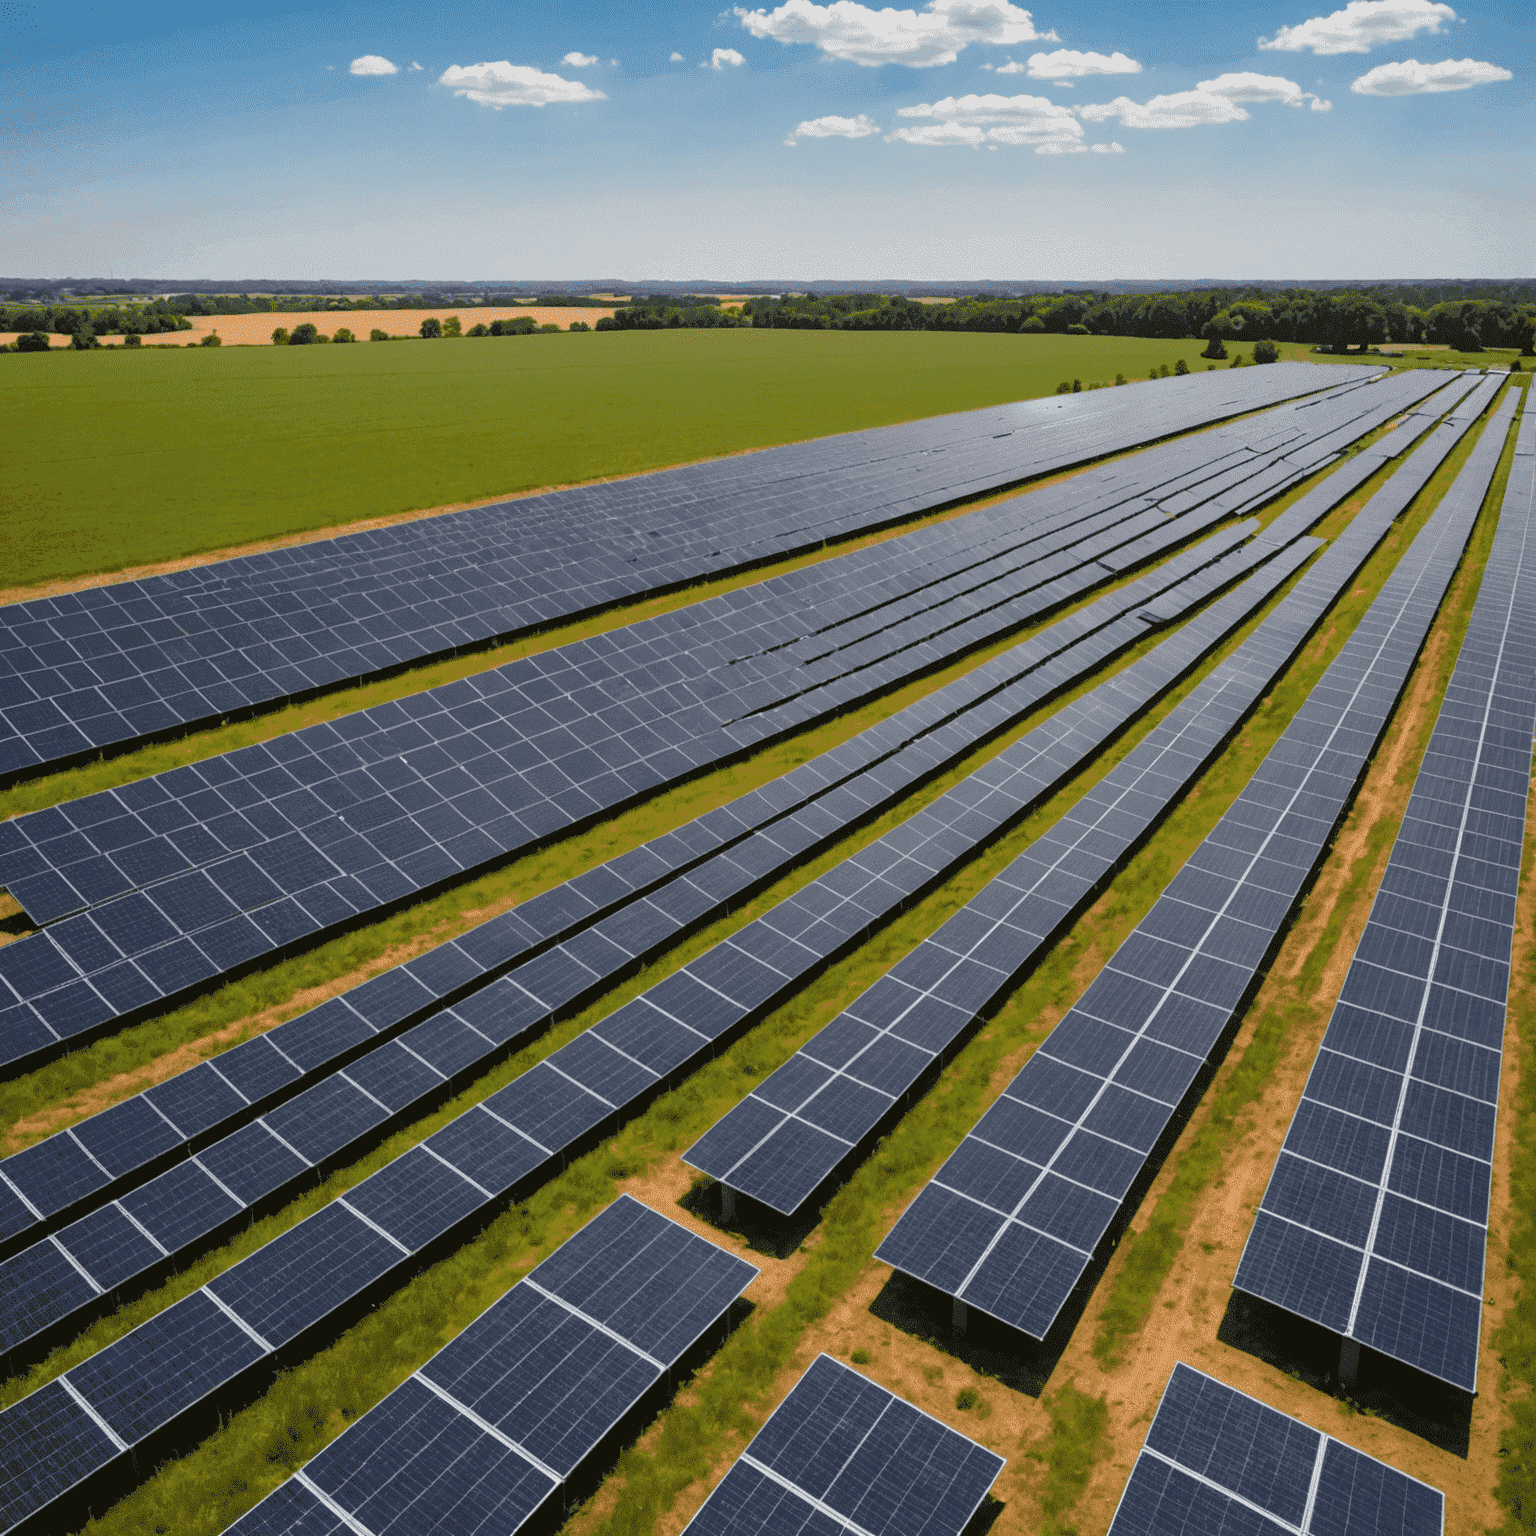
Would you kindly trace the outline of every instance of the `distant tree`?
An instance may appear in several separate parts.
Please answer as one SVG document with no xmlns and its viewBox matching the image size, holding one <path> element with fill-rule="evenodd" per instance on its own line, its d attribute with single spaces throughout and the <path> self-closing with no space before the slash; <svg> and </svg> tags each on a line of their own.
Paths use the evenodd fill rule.
<svg viewBox="0 0 1536 1536">
<path fill-rule="evenodd" d="M 370 341 L 376 342 L 389 340 L 390 338 L 387 332 L 375 326 L 371 331 L 370 336 Z"/>
<path fill-rule="evenodd" d="M 1125 385 L 1126 381 L 1123 373 L 1117 373 L 1115 380 L 1115 386 L 1121 386 Z"/>
<path fill-rule="evenodd" d="M 543 333 L 559 332 L 561 328 L 558 324 L 552 323 L 545 323 L 538 327 L 539 331 Z"/>
<path fill-rule="evenodd" d="M 72 348 L 78 350 L 100 349 L 100 341 L 88 323 L 83 325 L 73 333 Z"/>
<path fill-rule="evenodd" d="M 128 332 L 124 334 L 123 343 L 124 347 L 129 348 L 140 348 L 142 345 L 142 337 L 140 333 L 136 332 Z"/>
<path fill-rule="evenodd" d="M 1158 376 L 1161 378 L 1165 378 L 1169 377 L 1169 370 L 1167 364 L 1162 364 L 1158 370 Z"/>
<path fill-rule="evenodd" d="M 471 337 L 484 337 L 490 334 L 488 326 L 484 323 L 477 323 L 469 329 L 466 334 Z"/>
<path fill-rule="evenodd" d="M 1220 336 L 1212 334 L 1209 339 L 1207 345 L 1199 355 L 1205 359 L 1225 360 L 1228 354 Z"/>
<path fill-rule="evenodd" d="M 290 340 L 289 333 L 286 328 L 278 327 L 272 332 L 272 343 L 275 345 L 287 345 Z"/>
<path fill-rule="evenodd" d="M 357 341 L 354 333 L 348 328 L 343 327 L 334 332 L 333 341 L 337 343 L 351 343 Z"/>
<path fill-rule="evenodd" d="M 215 330 L 210 333 L 202 337 L 199 344 L 202 347 L 218 347 L 222 345 L 222 340 Z"/>
<path fill-rule="evenodd" d="M 441 334 L 445 337 L 458 337 L 462 335 L 460 316 L 454 315 L 446 318 L 442 323 L 442 330 Z"/>
<path fill-rule="evenodd" d="M 1184 376 L 1189 374 L 1190 370 L 1184 359 L 1181 358 L 1176 361 L 1174 372 L 1176 376 Z"/>
<path fill-rule="evenodd" d="M 428 339 L 442 337 L 442 325 L 436 317 L 428 317 L 421 324 L 419 333 L 421 337 Z"/>
<path fill-rule="evenodd" d="M 1524 321 L 1520 330 L 1517 343 L 1520 349 L 1520 355 L 1526 357 L 1536 355 L 1536 321 L 1528 318 Z"/>
<path fill-rule="evenodd" d="M 47 333 L 40 331 L 20 334 L 16 341 L 16 350 L 20 352 L 44 352 L 50 350 L 50 341 Z"/>
<path fill-rule="evenodd" d="M 1072 382 L 1072 393 L 1082 392 L 1082 384 L 1080 379 L 1074 379 Z"/>
<path fill-rule="evenodd" d="M 578 320 L 571 323 L 568 329 L 572 332 L 589 332 L 591 328 L 587 322 Z"/>
<path fill-rule="evenodd" d="M 1032 314 L 1019 325 L 1019 333 L 1036 334 L 1043 333 L 1047 328 L 1039 315 Z"/>
<path fill-rule="evenodd" d="M 1066 327 L 1066 334 L 1073 335 L 1087 335 L 1092 334 L 1087 326 L 1080 323 L 1074 323 Z"/>
<path fill-rule="evenodd" d="M 1278 362 L 1280 355 L 1277 347 L 1273 341 L 1264 339 L 1256 342 L 1253 349 L 1253 363 L 1258 364 L 1268 364 Z"/>
<path fill-rule="evenodd" d="M 295 327 L 288 339 L 288 345 L 311 345 L 317 341 L 319 334 L 316 326 L 311 323 L 304 323 Z"/>
</svg>

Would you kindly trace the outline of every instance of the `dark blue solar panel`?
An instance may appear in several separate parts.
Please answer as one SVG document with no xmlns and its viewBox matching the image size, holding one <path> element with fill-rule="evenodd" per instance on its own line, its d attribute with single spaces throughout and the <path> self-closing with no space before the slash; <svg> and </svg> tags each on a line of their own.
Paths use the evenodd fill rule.
<svg viewBox="0 0 1536 1536">
<path fill-rule="evenodd" d="M 1198 1531 L 1241 1532 L 1268 1536 L 1442 1536 L 1445 1504 L 1442 1493 L 1180 1362 L 1174 1369 L 1110 1526 L 1110 1536 L 1181 1536 Z"/>
<path fill-rule="evenodd" d="M 1494 1120 L 1514 913 L 1507 904 L 1470 917 L 1489 878 L 1478 807 L 1498 802 L 1516 827 L 1523 818 L 1525 782 L 1512 794 L 1502 788 L 1503 766 L 1484 763 L 1491 741 L 1515 747 L 1527 765 L 1536 728 L 1536 699 L 1529 684 L 1536 658 L 1536 476 L 1528 456 L 1517 455 L 1468 630 L 1382 883 L 1236 1275 L 1237 1286 L 1469 1391 L 1475 1391 Z M 1474 451 L 1486 477 L 1505 441 L 1500 415 Z M 1327 1198 L 1298 1202 L 1297 1187 L 1327 1180 Z M 1431 857 L 1439 879 L 1427 889 L 1412 883 Z M 1458 482 L 1452 493 L 1475 505 L 1482 491 Z M 1352 1150 L 1368 1136 L 1368 1156 Z M 1518 870 L 1518 840 L 1508 844 Z M 1463 765 L 1449 779 L 1447 761 Z"/>
</svg>

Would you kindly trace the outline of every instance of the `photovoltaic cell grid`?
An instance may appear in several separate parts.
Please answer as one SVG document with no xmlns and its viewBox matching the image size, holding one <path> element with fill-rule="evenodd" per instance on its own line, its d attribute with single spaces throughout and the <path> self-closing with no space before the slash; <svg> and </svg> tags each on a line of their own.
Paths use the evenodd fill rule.
<svg viewBox="0 0 1536 1536">
<path fill-rule="evenodd" d="M 0 607 L 0 779 L 70 761 L 109 746 L 352 680 L 762 560 L 787 556 L 841 536 L 1302 393 L 1332 382 L 1304 365 L 1288 364 L 1253 375 L 1196 376 L 1130 395 L 1034 401 L 853 434 L 293 546 L 136 581 Z M 1345 387 L 1371 376 L 1352 370 Z"/>
<path fill-rule="evenodd" d="M 1246 1536 L 1441 1536 L 1444 1525 L 1443 1493 L 1180 1362 L 1174 1369 L 1116 1511 L 1108 1536 L 1186 1536 L 1192 1532 L 1239 1532 Z"/>
<path fill-rule="evenodd" d="M 0 1253 L 7 1254 L 100 1202 L 99 1192 L 230 1130 L 298 1093 L 305 1083 L 520 964 L 519 982 L 461 1015 L 459 1036 L 442 1022 L 405 1045 L 447 1078 L 525 1034 L 540 1018 L 638 957 L 651 955 L 685 929 L 818 851 L 858 820 L 873 815 L 1001 729 L 1051 688 L 1087 674 L 1145 631 L 1136 614 L 1152 598 L 1186 607 L 1272 553 L 1268 545 L 1236 549 L 1253 525 L 1239 524 L 1069 616 L 786 776 L 536 898 L 310 1012 L 0 1162 Z M 293 1130 L 283 1133 L 314 1161 L 334 1148 L 323 1128 L 321 1146 Z M 384 1119 L 383 1107 L 365 1100 L 360 1085 L 355 1110 L 371 1125 Z M 0 1328 L 8 1349 L 27 1334 Z M 1050 676 L 1017 688 L 1049 662 Z M 546 1011 L 528 1014 L 530 991 Z M 529 964 L 559 944 L 539 968 Z"/>
<path fill-rule="evenodd" d="M 239 1536 L 309 1536 L 332 1529 L 367 1536 L 405 1530 L 488 1531 L 511 1536 L 560 1493 L 567 1479 L 683 1353 L 721 1318 L 759 1271 L 625 1195 L 599 1214 L 402 1384 L 228 1530 Z"/>
<path fill-rule="evenodd" d="M 1003 1459 L 827 1355 L 822 1353 L 773 1413 L 685 1529 L 689 1536 L 842 1536 L 959 1536 L 1006 1464 Z"/>
<path fill-rule="evenodd" d="M 170 1266 L 184 1263 L 260 1203 L 269 1204 L 315 1169 L 355 1155 L 386 1127 L 440 1099 L 447 1083 L 464 1081 L 673 938 L 689 918 L 696 921 L 804 854 L 813 833 L 827 843 L 880 797 L 858 794 L 854 779 L 845 803 L 816 803 L 823 816 L 795 837 L 780 822 L 683 876 L 684 891 L 648 897 L 645 912 L 621 911 L 454 1007 L 433 1016 L 212 1145 L 0 1264 L 0 1358 L 13 1365 L 76 1333 L 109 1294 L 130 1283 L 140 1288 Z M 1072 705 L 973 777 L 980 794 L 961 787 L 566 1045 L 493 1098 L 488 1107 L 502 1125 L 524 1133 L 552 1165 L 609 1118 L 632 1111 L 673 1075 L 684 1073 L 774 1000 L 787 996 L 832 957 L 976 852 L 987 837 L 1025 812 L 1266 598 L 1310 551 L 1289 550 L 1133 668 Z M 981 727 L 1014 718 L 1046 685 L 1027 677 L 991 696 Z M 1089 633 L 1077 666 L 1086 673 L 1098 664 L 1114 624 Z M 77 1169 L 83 1143 L 66 1131 L 56 1145 L 53 1171 Z M 877 790 L 893 794 L 911 781 L 890 774 L 900 755 L 873 770 Z M 954 760 L 974 736 L 953 722 L 941 761 Z M 932 741 L 919 742 L 914 770 L 937 766 Z M 1187 584 L 1198 591 L 1224 578 L 1198 570 Z M 1118 621 L 1132 629 L 1126 645 L 1143 629 L 1134 612 Z M 518 1163 L 515 1178 L 533 1178 L 536 1168 Z M 1046 636 L 1024 643 L 1052 648 Z"/>
<path fill-rule="evenodd" d="M 1044 1338 L 1067 1302 L 1183 1100 L 1243 1004 L 1375 750 L 1461 556 L 1502 450 L 1509 412 L 1502 404 L 1458 477 L 1341 651 L 1237 799 L 1136 929 L 888 1235 L 876 1254 L 892 1266 L 1037 1338 Z"/>
<path fill-rule="evenodd" d="M 1088 522 L 1034 540 L 1029 549 L 1046 552 L 977 595 L 975 568 L 893 601 L 858 562 L 874 555 L 908 584 L 935 567 L 896 545 L 951 538 L 945 529 L 928 529 L 692 608 L 258 746 L 0 825 L 0 877 L 36 921 L 78 914 L 0 953 L 0 981 L 15 1001 L 0 1010 L 0 1049 L 13 1064 L 47 1057 L 63 1042 L 197 986 L 214 976 L 428 887 L 893 685 L 1049 610 L 1108 577 L 1110 546 L 1138 519 L 1156 524 L 1130 546 L 1145 559 L 1245 505 L 1245 488 L 1219 493 L 1171 523 L 1157 511 L 1134 511 L 1136 485 L 1124 483 L 1105 532 L 1080 538 Z M 825 622 L 839 595 L 821 588 L 839 581 L 881 631 L 809 661 L 795 653 L 794 631 Z M 1305 415 L 1311 448 L 1280 444 L 1310 462 L 1318 436 L 1351 434 L 1401 401 L 1384 387 L 1374 404 L 1326 403 Z M 1198 451 L 1176 443 L 1158 451 L 1141 484 L 1166 474 L 1168 454 Z M 935 635 L 935 606 L 954 607 L 959 621 Z M 820 584 L 817 604 L 805 607 L 804 577 Z M 1332 414 L 1348 409 L 1357 419 L 1332 428 Z M 998 604 L 994 587 L 1019 592 Z M 1239 423 L 1250 436 L 1265 424 Z"/>
<path fill-rule="evenodd" d="M 1527 406 L 1495 539 L 1463 645 L 1382 882 L 1237 1271 L 1236 1286 L 1472 1393 L 1476 1388 L 1492 1157 L 1513 932 L 1536 716 L 1536 418 Z"/>
<path fill-rule="evenodd" d="M 1427 443 L 1377 495 L 1262 626 L 1110 774 L 977 896 L 811 1040 L 683 1154 L 685 1161 L 785 1215 L 792 1214 L 847 1161 L 941 1055 L 971 1031 L 1092 896 L 1137 840 L 1200 771 L 1311 633 L 1317 622 L 1384 537 L 1410 496 L 1440 464 L 1451 443 Z M 1307 527 L 1380 465 L 1367 462 L 1360 476 L 1335 476 L 1276 521 Z M 1118 697 L 1137 669 L 1115 683 Z"/>
</svg>

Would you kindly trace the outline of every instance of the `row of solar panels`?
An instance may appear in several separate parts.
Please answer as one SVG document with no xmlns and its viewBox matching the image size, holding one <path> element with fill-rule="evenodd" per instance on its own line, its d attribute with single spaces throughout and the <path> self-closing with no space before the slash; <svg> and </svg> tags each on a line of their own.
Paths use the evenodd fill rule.
<svg viewBox="0 0 1536 1536">
<path fill-rule="evenodd" d="M 730 662 L 703 670 L 705 650 L 720 661 L 726 640 L 692 611 L 560 650 L 378 709 L 0 824 L 0 877 L 36 921 L 58 918 L 87 902 L 90 908 L 0 951 L 0 980 L 14 1001 L 0 1009 L 0 1057 L 13 1072 L 228 974 L 422 892 L 910 679 L 1055 608 L 1119 573 L 1126 563 L 1102 547 L 1119 537 L 1116 528 L 1079 540 L 1082 524 L 1034 541 L 1028 552 L 1052 551 L 994 584 L 1016 594 L 1003 604 L 980 608 L 974 591 L 963 597 L 968 618 L 937 635 L 929 634 L 942 582 L 883 605 L 890 627 L 873 666 L 857 643 L 809 667 L 796 663 L 772 682 Z M 1145 561 L 1241 508 L 1220 496 L 1170 522 L 1123 499 L 1161 472 L 1154 466 L 1137 478 L 1123 472 L 1122 501 L 1103 518 L 1159 523 L 1133 541 L 1125 561 Z M 625 657 L 655 685 L 641 697 L 617 665 Z M 816 667 L 831 668 L 832 683 L 787 698 Z M 679 647 L 664 664 L 654 655 L 659 624 Z M 1368 424 L 1390 414 L 1399 397 L 1388 392 L 1363 418 Z M 693 629 L 708 630 L 702 649 L 686 650 Z M 1328 404 L 1308 418 L 1326 428 Z M 802 632 L 816 610 L 796 620 Z"/>
<path fill-rule="evenodd" d="M 829 843 L 909 790 L 915 773 L 935 772 L 1060 688 L 1089 675 L 1147 631 L 1136 606 L 902 753 L 843 784 L 795 818 L 717 854 L 663 889 L 513 968 L 504 979 L 429 1017 L 234 1132 L 0 1263 L 0 1359 L 30 1358 L 79 1330 L 85 1320 L 179 1265 L 257 1210 L 270 1208 L 334 1163 L 351 1160 L 393 1125 L 419 1115 L 560 1015 L 578 1007 L 667 944 Z M 1310 541 L 1278 557 L 1130 668 L 1059 712 L 958 787 L 565 1047 L 492 1101 L 494 1112 L 544 1150 L 551 1172 L 611 1114 L 632 1112 L 671 1076 L 685 1071 L 959 866 L 1048 795 L 1255 610 L 1312 551 Z M 38 1174 L 77 1176 L 69 1194 L 102 1190 L 106 1169 L 141 1168 L 174 1141 L 156 1093 L 7 1160 L 4 1180 L 13 1191 L 39 1190 Z M 355 1045 L 362 1026 L 337 1034 L 347 1006 L 340 1000 L 276 1033 L 310 1059 Z M 1195 602 L 1223 577 L 1197 570 L 1176 592 Z M 1024 646 L 1049 654 L 1053 643 L 1043 634 Z"/>
<path fill-rule="evenodd" d="M 793 1215 L 842 1170 L 935 1066 L 1015 988 L 1022 975 L 1074 921 L 1215 756 L 1292 659 L 1392 526 L 1409 496 L 1440 463 L 1445 444 L 1426 444 L 1377 494 L 1264 623 L 1109 774 L 972 900 L 805 1045 L 682 1156 L 691 1165 L 784 1215 Z M 1333 476 L 1281 520 L 1315 521 L 1338 478 Z"/>
<path fill-rule="evenodd" d="M 1469 1392 L 1475 1391 L 1494 1139 L 1513 936 L 1536 722 L 1536 415 L 1527 404 L 1498 528 L 1465 638 L 1380 887 L 1238 1268 L 1235 1286 Z"/>
<path fill-rule="evenodd" d="M 397 1283 L 426 1257 L 453 1243 L 567 1156 L 613 1125 L 623 1110 L 651 1096 L 668 1078 L 710 1054 L 716 1029 L 729 1030 L 782 993 L 783 974 L 766 970 L 768 993 L 754 992 L 748 951 L 730 944 L 716 947 L 714 965 L 689 967 L 585 1034 L 332 1204 L 225 1272 L 208 1286 L 92 1358 L 100 1387 L 139 1403 L 159 1403 L 155 1425 L 169 1424 L 195 1398 L 237 1390 L 264 1366 L 265 1356 L 238 1350 L 192 1363 L 175 1342 L 196 1335 L 196 1312 L 210 1295 L 237 1313 L 247 1328 L 273 1349 L 304 1350 L 342 1326 L 361 1301 Z M 251 1154 L 226 1168 L 239 1178 L 256 1160 Z M 188 1206 L 186 1196 L 165 1202 L 166 1208 Z M 79 1477 L 94 1476 L 94 1464 L 75 1469 Z M 195 1162 L 174 1172 L 203 1173 Z M 126 1233 L 118 1233 L 119 1252 L 127 1248 Z"/>
<path fill-rule="evenodd" d="M 1247 373 L 1202 376 L 1097 399 L 1035 401 L 855 434 L 293 546 L 159 576 L 0 608 L 0 781 L 93 755 L 102 749 L 289 699 L 821 544 L 1318 388 L 1322 376 L 1301 364 Z M 1335 392 L 1372 375 L 1351 369 L 1352 378 L 1325 377 Z"/>
<path fill-rule="evenodd" d="M 610 961 L 645 954 L 811 856 L 995 735 L 1026 710 L 1142 637 L 1148 627 L 1139 617 L 1149 600 L 1191 604 L 1271 554 L 1267 546 L 1221 553 L 1242 539 L 1248 527 L 1240 524 L 1076 612 L 791 773 L 570 881 L 275 1029 L 0 1163 L 0 1256 L 20 1234 L 39 1235 L 38 1222 L 81 1213 L 79 1204 L 122 1180 L 140 1181 L 165 1154 L 199 1145 L 289 1097 L 307 1082 L 521 964 L 527 987 L 546 992 L 531 964 L 557 945 L 595 931 L 611 942 Z M 555 970 L 595 966 L 591 940 L 542 968 Z"/>
<path fill-rule="evenodd" d="M 421 1199 L 421 1166 L 397 1180 L 400 1198 L 385 1211 L 382 1206 L 363 1211 L 358 1218 L 378 1238 L 390 1229 L 385 1222 L 394 1221 L 397 1229 L 391 1240 L 400 1254 L 418 1252 L 443 1230 L 442 1224 L 445 1217 L 451 1226 L 455 1212 L 451 1204 L 443 1198 L 442 1190 L 457 1188 L 453 1185 L 441 1186 L 437 1198 Z M 296 1321 L 301 1329 L 322 1323 L 321 1314 L 313 1310 L 318 1306 L 323 1307 L 323 1299 L 311 1294 L 292 1298 L 291 1304 L 278 1308 L 284 1315 L 276 1319 L 280 1329 L 293 1329 Z M 348 1294 L 345 1288 L 349 1285 L 365 1291 L 368 1286 L 368 1264 L 362 1263 L 354 1266 L 355 1272 L 337 1278 L 333 1275 L 327 1282 L 333 1291 L 341 1287 L 337 1295 L 344 1296 Z M 251 1274 L 244 1277 L 247 1285 L 243 1287 L 240 1280 L 223 1277 L 214 1285 L 221 1286 L 227 1282 L 234 1290 L 245 1296 L 263 1296 L 271 1289 L 272 1277 L 268 1277 L 267 1287 L 262 1286 L 259 1277 Z M 322 1256 L 324 1246 L 331 1241 L 332 1231 L 314 1233 L 323 1246 L 312 1255 L 299 1261 L 299 1267 L 313 1274 L 316 1269 L 334 1269 L 334 1265 L 327 1264 Z M 358 1249 L 359 1240 L 356 1233 L 344 1227 L 340 1233 L 341 1240 L 354 1250 Z M 292 1273 L 287 1264 L 295 1256 L 290 1252 L 287 1261 L 275 1254 L 269 1257 L 279 1266 L 274 1275 Z M 499 1150 L 502 1154 L 500 1172 L 507 1172 L 510 1165 L 506 1155 L 511 1149 L 505 1142 Z M 375 1199 L 382 1198 L 388 1205 L 391 1193 L 381 1188 L 373 1192 Z M 435 1169 L 426 1169 L 426 1183 L 440 1177 Z M 547 1103 L 541 1107 L 541 1114 L 555 1109 L 558 1118 L 559 1106 Z M 486 1145 L 482 1144 L 477 1150 L 483 1159 L 490 1150 Z M 482 1161 L 476 1165 L 484 1171 L 490 1167 L 489 1163 Z M 349 1200 L 357 1200 L 359 1192 L 355 1190 Z M 379 1215 L 385 1215 L 385 1221 L 374 1220 Z M 441 1162 L 443 1154 L 439 1152 L 435 1161 Z M 360 1259 L 364 1256 L 360 1251 L 354 1255 Z M 568 1130 L 572 1127 L 568 1124 L 561 1129 Z M 413 1182 L 419 1186 L 414 1189 L 410 1188 Z M 330 1305 L 337 1305 L 334 1296 Z M 366 1240 L 362 1240 L 362 1247 L 367 1246 Z M 386 1253 L 385 1258 L 396 1257 Z M 291 1332 L 284 1336 L 292 1337 Z"/>
<path fill-rule="evenodd" d="M 1149 912 L 885 1238 L 876 1255 L 907 1274 L 1038 1339 L 1049 1333 L 1180 1117 L 1180 1111 L 1246 1004 L 1366 770 L 1459 563 L 1504 446 L 1511 402 L 1506 397 L 1454 483 L 1338 654 L 1238 797 Z"/>
</svg>

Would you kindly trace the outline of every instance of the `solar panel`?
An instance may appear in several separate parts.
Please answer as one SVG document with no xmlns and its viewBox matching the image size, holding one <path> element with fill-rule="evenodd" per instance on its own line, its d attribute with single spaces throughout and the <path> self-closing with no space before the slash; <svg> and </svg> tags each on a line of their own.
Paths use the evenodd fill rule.
<svg viewBox="0 0 1536 1536">
<path fill-rule="evenodd" d="M 844 1168 L 926 1074 L 1004 998 L 1018 977 L 1093 897 L 1151 826 L 1225 742 L 1386 533 L 1402 504 L 1401 491 L 1391 489 L 1369 508 L 1260 629 L 1118 767 L 962 910 L 844 1011 L 682 1155 L 691 1165 L 784 1215 L 792 1215 Z M 1412 480 L 1421 485 L 1441 457 L 1438 445 L 1414 471 Z M 1331 481 L 1313 495 L 1305 527 L 1327 511 L 1318 500 Z M 1333 493 L 1336 505 L 1359 480 L 1347 476 Z M 998 761 L 1027 755 L 1028 739 Z M 1109 686 L 1119 696 L 1136 668 Z M 1156 652 L 1145 663 L 1154 672 L 1164 665 Z M 1168 675 L 1181 675 L 1186 663 L 1170 665 Z M 1133 710 L 1144 701 L 1127 697 L 1122 703 Z"/>
<path fill-rule="evenodd" d="M 0 1055 L 16 1071 L 252 961 L 422 891 L 866 698 L 1045 613 L 1108 577 L 1100 558 L 1148 560 L 1240 506 L 1212 497 L 1169 524 L 1157 510 L 1138 510 L 1137 487 L 1117 468 L 1120 484 L 1098 493 L 1072 482 L 1035 496 L 1089 498 L 1018 532 L 1006 504 L 665 616 L 298 733 L 6 823 L 0 833 L 0 878 L 33 918 L 50 926 L 0 954 Z M 1142 473 L 1155 481 L 1189 445 L 1154 450 Z M 1356 426 L 1390 412 L 1399 397 L 1389 393 Z"/>
<path fill-rule="evenodd" d="M 1445 1526 L 1443 1493 L 1180 1362 L 1170 1378 L 1111 1523 L 1109 1536 L 1181 1536 L 1193 1530 L 1246 1532 L 1256 1536 L 1440 1536 Z"/>
<path fill-rule="evenodd" d="M 1036 1338 L 1050 1331 L 1212 1055 L 1243 1007 L 1297 897 L 1322 856 L 1384 729 L 1459 561 L 1499 457 L 1505 406 L 1342 649 L 1234 803 L 1138 926 L 879 1246 L 877 1256 L 909 1275 Z"/>
<path fill-rule="evenodd" d="M 832 438 L 350 534 L 144 579 L 0 607 L 0 780 L 63 765 L 111 747 L 321 690 L 758 562 L 790 555 L 939 506 L 1315 389 L 1318 375 L 1305 365 L 1287 364 L 1238 381 L 1191 378 L 1095 403 L 1076 398 L 1033 401 Z"/>
<path fill-rule="evenodd" d="M 810 1531 L 868 1536 L 960 1536 L 1006 1463 L 998 1456 L 827 1355 L 821 1353 L 772 1414 L 684 1530 L 692 1536 L 759 1536 L 765 1532 Z"/>
<path fill-rule="evenodd" d="M 1494 1127 L 1536 705 L 1536 456 L 1516 456 L 1474 609 L 1387 868 L 1239 1265 L 1235 1286 L 1471 1393 L 1476 1390 Z"/>
</svg>

